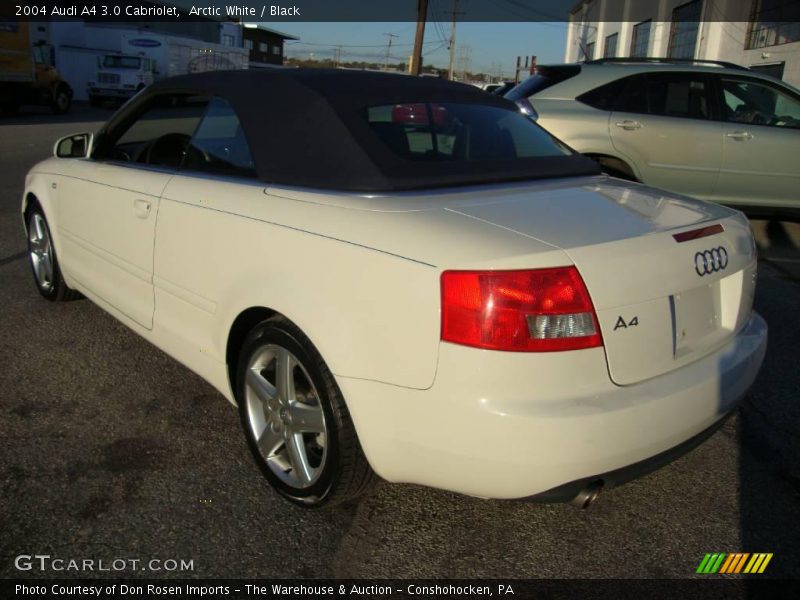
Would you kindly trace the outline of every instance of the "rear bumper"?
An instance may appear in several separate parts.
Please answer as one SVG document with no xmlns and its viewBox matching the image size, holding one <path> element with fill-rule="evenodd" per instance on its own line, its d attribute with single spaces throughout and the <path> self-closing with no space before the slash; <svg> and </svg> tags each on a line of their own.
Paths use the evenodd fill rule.
<svg viewBox="0 0 800 600">
<path fill-rule="evenodd" d="M 608 478 L 607 485 L 615 485 L 660 467 L 701 442 L 736 406 L 755 379 L 766 350 L 767 326 L 755 312 L 745 327 L 717 351 L 693 363 L 638 384 L 619 387 L 610 381 L 603 348 L 537 355 L 486 351 L 442 343 L 436 380 L 429 390 L 415 390 L 369 381 L 337 377 L 350 409 L 364 450 L 375 471 L 388 481 L 417 483 L 481 497 L 562 500 L 583 482 Z"/>
<path fill-rule="evenodd" d="M 729 412 L 715 423 L 698 434 L 676 446 L 656 455 L 630 465 L 607 472 L 567 483 L 547 491 L 538 493 L 525 499 L 534 502 L 568 502 L 573 499 L 583 490 L 593 483 L 602 482 L 603 489 L 613 488 L 653 472 L 665 466 L 683 456 L 703 443 L 721 428 L 733 412 Z"/>
</svg>

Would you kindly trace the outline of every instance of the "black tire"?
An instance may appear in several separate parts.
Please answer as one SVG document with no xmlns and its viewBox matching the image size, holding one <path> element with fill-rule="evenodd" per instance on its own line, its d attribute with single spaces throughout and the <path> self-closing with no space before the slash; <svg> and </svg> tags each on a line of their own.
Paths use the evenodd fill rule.
<svg viewBox="0 0 800 600">
<path fill-rule="evenodd" d="M 78 299 L 82 297 L 79 292 L 68 287 L 62 275 L 47 221 L 39 204 L 35 202 L 26 213 L 26 223 L 28 236 L 28 261 L 31 267 L 37 289 L 44 298 L 50 301 L 69 301 Z M 36 243 L 32 239 L 36 236 L 32 234 L 33 228 L 37 228 L 37 222 L 46 234 L 46 244 L 49 248 L 47 252 L 52 260 L 50 277 L 43 282 L 37 272 L 37 268 L 34 261 Z"/>
<path fill-rule="evenodd" d="M 68 112 L 71 106 L 72 95 L 69 88 L 63 84 L 57 86 L 51 102 L 51 110 L 53 114 L 60 115 Z"/>
<path fill-rule="evenodd" d="M 612 157 L 600 156 L 591 156 L 601 167 L 602 172 L 612 177 L 634 182 L 638 182 L 638 180 L 630 166 L 621 160 Z"/>
<path fill-rule="evenodd" d="M 330 371 L 317 350 L 300 329 L 282 316 L 276 316 L 262 322 L 251 330 L 243 344 L 237 369 L 236 386 L 240 417 L 247 442 L 257 464 L 272 487 L 281 495 L 296 505 L 306 508 L 315 508 L 340 504 L 364 493 L 376 478 L 365 457 L 343 397 Z M 282 477 L 277 474 L 281 467 L 270 467 L 259 448 L 248 413 L 256 400 L 253 391 L 246 397 L 246 378 L 251 363 L 263 354 L 265 348 L 279 348 L 287 350 L 301 365 L 300 377 L 309 377 L 318 402 L 312 405 L 321 407 L 324 416 L 325 438 L 325 451 L 318 467 L 318 476 L 306 487 L 294 485 L 285 480 L 292 469 L 284 470 Z M 306 449 L 317 441 L 313 436 L 310 441 L 303 441 Z M 292 367 L 292 382 L 298 369 Z M 313 434 L 302 434 L 304 440 Z M 274 391 L 280 387 L 276 379 Z"/>
</svg>

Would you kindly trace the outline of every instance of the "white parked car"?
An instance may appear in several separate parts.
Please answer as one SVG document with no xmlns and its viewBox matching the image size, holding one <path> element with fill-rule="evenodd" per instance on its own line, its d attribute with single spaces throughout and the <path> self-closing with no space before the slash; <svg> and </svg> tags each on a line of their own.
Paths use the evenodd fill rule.
<svg viewBox="0 0 800 600">
<path fill-rule="evenodd" d="M 303 506 L 330 504 L 356 496 L 377 474 L 391 482 L 412 482 L 481 497 L 591 502 L 602 486 L 614 486 L 666 463 L 705 439 L 735 408 L 752 383 L 764 356 L 768 328 L 752 310 L 757 255 L 747 220 L 734 210 L 600 175 L 596 164 L 568 149 L 516 110 L 514 103 L 462 84 L 374 73 L 298 70 L 208 72 L 157 82 L 124 106 L 96 135 L 80 134 L 57 141 L 54 157 L 37 164 L 27 176 L 22 206 L 36 285 L 45 299 L 62 300 L 82 294 L 204 378 L 239 408 L 248 445 L 267 479 L 282 495 Z"/>
</svg>

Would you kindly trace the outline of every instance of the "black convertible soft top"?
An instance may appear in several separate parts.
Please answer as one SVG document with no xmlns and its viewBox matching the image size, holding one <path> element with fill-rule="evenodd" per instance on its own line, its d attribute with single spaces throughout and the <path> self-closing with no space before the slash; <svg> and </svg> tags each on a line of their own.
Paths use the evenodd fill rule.
<svg viewBox="0 0 800 600">
<path fill-rule="evenodd" d="M 484 105 L 515 111 L 517 106 L 509 100 L 488 94 L 472 86 L 430 78 L 371 72 L 324 69 L 285 69 L 278 68 L 211 72 L 179 76 L 155 82 L 142 96 L 143 100 L 157 93 L 182 91 L 223 97 L 231 103 L 239 118 L 253 158 L 259 179 L 272 184 L 366 192 L 390 191 L 593 174 L 600 173 L 596 163 L 578 154 L 529 158 L 482 160 L 415 161 L 398 156 L 375 134 L 365 116 L 368 107 L 409 103 L 451 103 Z"/>
</svg>

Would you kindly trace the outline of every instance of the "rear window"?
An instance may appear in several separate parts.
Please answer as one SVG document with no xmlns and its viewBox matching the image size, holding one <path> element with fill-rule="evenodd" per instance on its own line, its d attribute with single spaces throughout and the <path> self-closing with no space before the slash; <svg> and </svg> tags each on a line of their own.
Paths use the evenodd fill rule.
<svg viewBox="0 0 800 600">
<path fill-rule="evenodd" d="M 566 65 L 557 67 L 539 67 L 535 75 L 532 76 L 505 94 L 505 97 L 513 101 L 530 97 L 546 89 L 573 77 L 579 74 L 581 69 L 580 65 Z"/>
<path fill-rule="evenodd" d="M 371 107 L 367 109 L 367 120 L 373 132 L 396 155 L 407 160 L 422 161 L 504 160 L 511 159 L 559 156 L 571 155 L 570 151 L 562 144 L 519 112 L 498 107 L 476 104 L 440 103 L 405 103 Z"/>
</svg>

